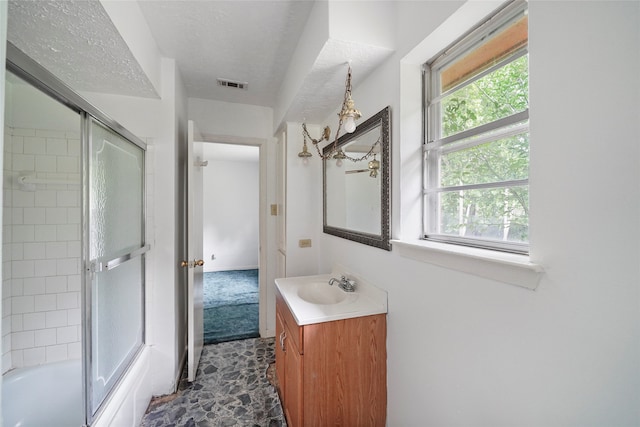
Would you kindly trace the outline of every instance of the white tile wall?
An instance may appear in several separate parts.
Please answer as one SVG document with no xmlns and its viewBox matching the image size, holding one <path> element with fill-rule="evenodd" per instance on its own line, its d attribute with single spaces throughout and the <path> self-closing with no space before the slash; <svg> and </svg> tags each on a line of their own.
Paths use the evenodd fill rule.
<svg viewBox="0 0 640 427">
<path fill-rule="evenodd" d="M 80 185 L 37 185 L 34 191 L 26 191 L 14 183 L 20 172 L 34 172 L 37 177 L 80 181 L 80 141 L 78 135 L 59 132 L 5 127 L 4 161 L 5 175 L 14 179 L 4 179 L 3 221 L 2 372 L 19 367 L 36 365 L 60 360 L 80 358 L 82 354 L 80 294 L 81 287 L 80 238 L 81 208 L 80 203 Z M 147 140 L 148 147 L 146 159 L 147 177 L 147 216 L 146 223 L 147 243 L 154 244 L 153 187 L 153 152 L 152 140 Z M 153 282 L 152 252 L 148 255 L 146 283 L 148 287 Z"/>
<path fill-rule="evenodd" d="M 68 324 L 69 315 L 68 310 L 57 310 L 51 311 L 46 312 L 45 323 L 45 328 L 55 328 L 65 326 Z"/>
<path fill-rule="evenodd" d="M 80 142 L 78 134 L 44 130 L 9 128 L 5 129 L 4 163 L 6 176 L 13 176 L 4 183 L 3 289 L 2 372 L 15 368 L 81 357 L 80 275 L 80 220 L 81 216 L 80 185 L 38 185 L 30 191 L 17 185 L 17 176 L 28 173 L 41 178 L 59 179 L 80 181 Z"/>
</svg>

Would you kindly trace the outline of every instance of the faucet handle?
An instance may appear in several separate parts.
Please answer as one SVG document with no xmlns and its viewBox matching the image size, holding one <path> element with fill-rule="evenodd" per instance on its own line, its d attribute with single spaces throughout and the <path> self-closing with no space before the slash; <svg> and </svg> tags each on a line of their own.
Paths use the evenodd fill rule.
<svg viewBox="0 0 640 427">
<path fill-rule="evenodd" d="M 338 283 L 339 288 L 347 292 L 354 292 L 356 284 L 355 280 L 350 279 L 345 276 L 346 275 L 341 275 L 341 277 L 339 280 L 335 278 L 330 278 L 328 283 L 330 284 L 328 285 L 333 285 L 334 283 Z"/>
<path fill-rule="evenodd" d="M 342 281 L 343 286 L 343 290 L 344 290 L 347 292 L 354 292 L 355 290 L 356 284 L 355 280 L 346 278 L 345 277 L 343 283 Z"/>
</svg>

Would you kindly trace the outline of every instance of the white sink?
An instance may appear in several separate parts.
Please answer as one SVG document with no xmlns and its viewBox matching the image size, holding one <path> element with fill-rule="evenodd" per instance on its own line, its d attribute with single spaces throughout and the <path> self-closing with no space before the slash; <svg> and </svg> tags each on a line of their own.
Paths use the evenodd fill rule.
<svg viewBox="0 0 640 427">
<path fill-rule="evenodd" d="M 341 271 L 337 271 L 331 274 L 297 277 L 279 278 L 275 280 L 275 285 L 289 308 L 299 326 L 384 313 L 387 312 L 387 293 L 357 277 L 349 277 L 356 281 L 356 287 L 355 292 L 346 292 L 339 288 L 336 284 L 332 286 L 328 284 L 329 279 L 349 274 Z"/>
<path fill-rule="evenodd" d="M 347 293 L 343 291 L 337 286 L 332 286 L 325 282 L 316 282 L 305 285 L 299 288 L 297 292 L 298 296 L 305 301 L 314 304 L 327 305 L 340 303 L 346 299 Z"/>
</svg>

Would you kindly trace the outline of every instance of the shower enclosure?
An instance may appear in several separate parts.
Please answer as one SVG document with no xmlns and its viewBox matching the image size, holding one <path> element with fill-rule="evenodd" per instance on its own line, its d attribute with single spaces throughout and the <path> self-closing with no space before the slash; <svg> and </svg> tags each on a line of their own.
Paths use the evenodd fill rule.
<svg viewBox="0 0 640 427">
<path fill-rule="evenodd" d="M 150 247 L 145 244 L 145 144 L 98 111 L 45 70 L 10 45 L 7 50 L 4 145 L 2 261 L 3 265 L 2 312 L 2 373 L 47 365 L 56 370 L 57 362 L 77 360 L 77 382 L 65 382 L 64 387 L 79 387 L 84 405 L 74 409 L 59 408 L 62 412 L 78 410 L 81 422 L 90 425 L 144 344 L 144 255 Z M 12 414 L 10 419 L 25 423 L 25 414 Z M 5 426 L 9 425 L 6 412 L 13 409 L 4 407 Z M 55 414 L 47 414 L 49 421 L 55 426 Z M 26 393 L 19 399 L 29 399 L 32 394 Z M 31 412 L 41 405 L 34 401 Z"/>
</svg>

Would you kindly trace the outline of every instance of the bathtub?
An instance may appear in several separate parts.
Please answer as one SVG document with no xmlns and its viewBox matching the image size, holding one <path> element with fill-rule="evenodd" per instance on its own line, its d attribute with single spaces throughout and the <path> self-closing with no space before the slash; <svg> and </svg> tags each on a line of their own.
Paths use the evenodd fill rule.
<svg viewBox="0 0 640 427">
<path fill-rule="evenodd" d="M 75 427 L 84 425 L 84 412 L 82 396 L 82 372 L 80 359 L 11 370 L 2 377 L 2 414 L 4 427 Z"/>
</svg>

